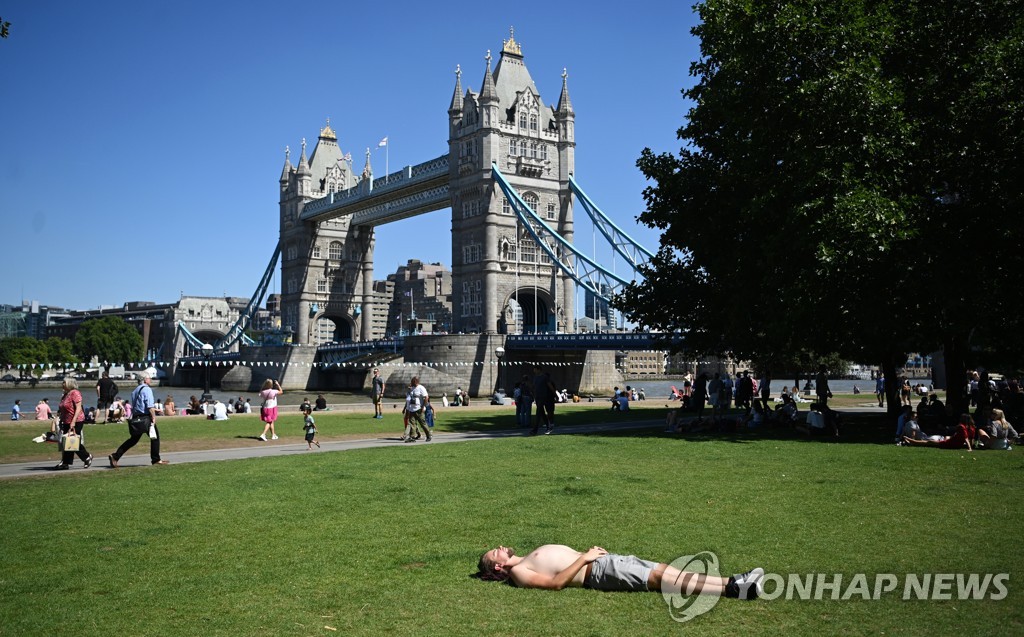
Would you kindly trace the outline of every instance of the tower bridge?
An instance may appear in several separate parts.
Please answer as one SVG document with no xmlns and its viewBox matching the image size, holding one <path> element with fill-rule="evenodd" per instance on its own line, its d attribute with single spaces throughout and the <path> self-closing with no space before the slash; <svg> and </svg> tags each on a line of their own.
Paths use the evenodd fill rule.
<svg viewBox="0 0 1024 637">
<path fill-rule="evenodd" d="M 632 267 L 645 253 L 594 206 L 575 183 L 575 119 L 565 68 L 561 73 L 561 90 L 556 103 L 545 105 L 526 65 L 521 45 L 511 32 L 495 61 L 488 50 L 479 88 L 464 88 L 461 67 L 456 67 L 454 88 L 448 110 L 448 151 L 442 155 L 375 178 L 368 148 L 363 170 L 357 176 L 350 153 L 343 153 L 329 119 L 309 154 L 304 138 L 296 166 L 287 147 L 279 182 L 280 237 L 276 253 L 253 300 L 259 303 L 281 254 L 281 325 L 293 334 L 293 345 L 285 350 L 245 346 L 222 361 L 254 359 L 253 366 L 238 365 L 224 379 L 235 385 L 256 384 L 253 372 L 268 362 L 291 362 L 287 369 L 324 369 L 327 361 L 345 361 L 386 336 L 389 296 L 373 284 L 375 227 L 445 208 L 451 210 L 452 246 L 451 275 L 452 319 L 449 330 L 458 336 L 456 345 L 439 346 L 441 337 L 410 337 L 391 352 L 415 360 L 479 357 L 503 349 L 507 334 L 561 334 L 574 329 L 576 285 L 601 298 L 628 282 L 574 248 L 574 203 L 577 199 L 618 253 L 629 257 Z M 547 356 L 580 359 L 597 354 L 580 348 L 581 340 L 534 343 Z M 216 346 L 233 345 L 245 329 L 237 326 Z M 300 375 L 287 382 L 304 387 L 315 382 Z M 346 346 L 323 346 L 324 342 L 355 343 L 356 354 Z M 461 386 L 479 389 L 487 385 L 470 379 Z M 606 341 L 591 350 L 615 349 Z M 566 378 L 561 385 L 584 388 Z M 530 352 L 524 341 L 514 348 Z"/>
</svg>

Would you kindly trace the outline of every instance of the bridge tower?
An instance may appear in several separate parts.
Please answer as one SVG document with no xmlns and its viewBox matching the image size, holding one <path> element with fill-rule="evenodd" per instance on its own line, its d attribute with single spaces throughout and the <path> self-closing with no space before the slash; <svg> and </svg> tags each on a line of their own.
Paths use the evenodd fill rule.
<svg viewBox="0 0 1024 637">
<path fill-rule="evenodd" d="M 291 166 L 288 148 L 280 180 L 280 238 L 282 250 L 282 327 L 293 330 L 295 343 L 316 345 L 322 342 L 370 339 L 373 313 L 372 258 L 374 238 L 372 227 L 350 226 L 350 217 L 344 216 L 312 224 L 298 220 L 303 208 L 309 202 L 356 186 L 360 179 L 353 174 L 350 155 L 343 155 L 328 119 L 309 160 L 306 155 L 306 140 L 302 140 L 301 156 L 297 167 Z"/>
<path fill-rule="evenodd" d="M 491 333 L 541 332 L 571 330 L 574 313 L 574 284 L 531 239 L 490 174 L 493 161 L 526 202 L 569 242 L 573 242 L 573 219 L 569 177 L 574 171 L 574 112 L 569 98 L 566 72 L 562 72 L 562 90 L 557 106 L 545 106 L 525 64 L 521 46 L 510 33 L 492 73 L 490 50 L 485 58 L 486 69 L 480 91 L 462 90 L 460 69 L 456 69 L 456 84 L 449 111 L 449 153 L 452 232 L 453 331 Z"/>
</svg>

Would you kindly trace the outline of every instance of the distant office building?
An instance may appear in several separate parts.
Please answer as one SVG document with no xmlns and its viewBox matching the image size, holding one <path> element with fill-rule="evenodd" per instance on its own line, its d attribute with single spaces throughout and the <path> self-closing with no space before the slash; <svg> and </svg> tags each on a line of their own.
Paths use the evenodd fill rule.
<svg viewBox="0 0 1024 637">
<path fill-rule="evenodd" d="M 410 333 L 423 334 L 446 332 L 451 331 L 452 319 L 452 272 L 440 263 L 424 264 L 421 260 L 410 259 L 405 266 L 400 266 L 395 274 L 389 275 L 387 279 L 391 286 L 391 294 L 387 325 L 389 334 L 406 334 Z"/>
<path fill-rule="evenodd" d="M 45 340 L 48 336 L 47 329 L 55 319 L 67 315 L 66 309 L 42 305 L 37 301 L 30 301 L 18 306 L 4 304 L 0 306 L 0 338 L 19 337 L 27 336 L 41 340 Z"/>
<path fill-rule="evenodd" d="M 593 331 L 607 331 L 615 328 L 617 315 L 616 310 L 605 300 L 599 297 L 592 291 L 586 290 L 585 295 L 584 310 L 585 308 L 584 316 L 592 322 L 588 324 L 593 326 Z M 600 288 L 603 295 L 607 297 L 611 296 L 612 292 L 611 288 L 606 284 L 601 284 Z"/>
</svg>

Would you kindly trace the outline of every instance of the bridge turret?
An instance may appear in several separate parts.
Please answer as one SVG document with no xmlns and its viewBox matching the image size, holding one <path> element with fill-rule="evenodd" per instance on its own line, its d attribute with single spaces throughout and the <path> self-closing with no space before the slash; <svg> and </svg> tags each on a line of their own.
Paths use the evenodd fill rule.
<svg viewBox="0 0 1024 637">
<path fill-rule="evenodd" d="M 450 138 L 456 137 L 457 125 L 462 120 L 463 114 L 463 99 L 461 83 L 461 69 L 458 64 L 455 71 L 456 79 L 456 83 L 450 106 L 448 110 L 450 122 Z"/>
<path fill-rule="evenodd" d="M 296 173 L 297 181 L 298 195 L 306 197 L 310 196 L 311 190 L 312 175 L 306 155 L 306 141 L 304 137 L 302 140 L 302 148 L 300 160 Z"/>
<path fill-rule="evenodd" d="M 486 69 L 479 98 L 482 120 L 481 125 L 486 128 L 493 128 L 497 127 L 498 119 L 498 108 L 500 103 L 500 99 L 495 88 L 494 80 L 491 69 L 491 54 L 489 49 L 485 57 L 486 63 Z"/>
<path fill-rule="evenodd" d="M 286 191 L 288 187 L 293 169 L 289 159 L 290 153 L 290 148 L 286 145 L 285 152 L 285 161 L 281 176 L 279 181 L 282 192 Z"/>
<path fill-rule="evenodd" d="M 559 178 L 563 183 L 567 183 L 570 174 L 574 173 L 574 156 L 575 148 L 574 125 L 575 116 L 569 96 L 567 85 L 567 71 L 563 67 L 562 76 L 562 88 L 558 105 L 555 112 L 555 119 L 557 123 L 558 132 Z"/>
</svg>

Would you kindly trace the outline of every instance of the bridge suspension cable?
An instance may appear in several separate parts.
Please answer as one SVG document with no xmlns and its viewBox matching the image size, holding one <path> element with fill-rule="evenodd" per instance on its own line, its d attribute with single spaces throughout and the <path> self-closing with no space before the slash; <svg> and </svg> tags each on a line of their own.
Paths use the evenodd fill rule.
<svg viewBox="0 0 1024 637">
<path fill-rule="evenodd" d="M 628 285 L 629 281 L 604 268 L 567 241 L 553 229 L 533 210 L 525 202 L 503 176 L 496 164 L 492 163 L 492 175 L 508 200 L 512 208 L 534 240 L 556 265 L 579 285 L 602 300 L 610 301 L 610 293 Z M 548 241 L 552 241 L 560 248 L 555 252 Z"/>
<path fill-rule="evenodd" d="M 655 256 L 652 252 L 633 239 L 608 218 L 585 192 L 581 189 L 574 176 L 570 175 L 569 182 L 572 191 L 576 196 L 578 201 L 590 217 L 592 221 L 617 253 L 625 259 L 635 271 L 637 267 L 648 262 Z"/>
</svg>

